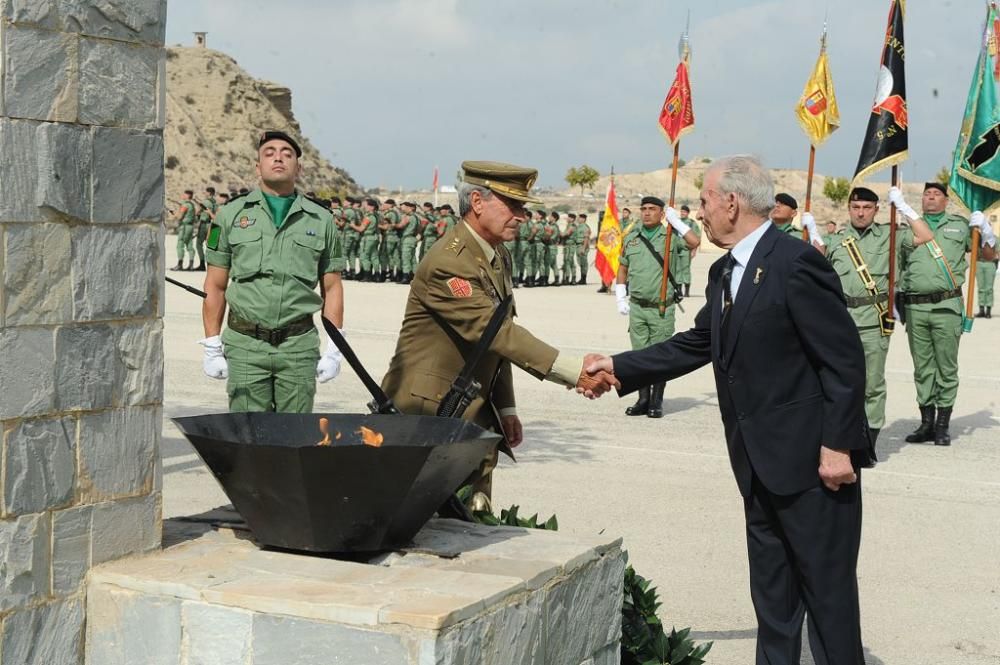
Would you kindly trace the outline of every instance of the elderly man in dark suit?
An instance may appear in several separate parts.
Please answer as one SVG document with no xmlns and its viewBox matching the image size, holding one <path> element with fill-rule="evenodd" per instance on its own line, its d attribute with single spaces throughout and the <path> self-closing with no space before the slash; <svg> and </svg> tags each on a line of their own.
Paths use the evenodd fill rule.
<svg viewBox="0 0 1000 665">
<path fill-rule="evenodd" d="M 612 371 L 621 385 L 620 394 L 682 375 L 712 363 L 731 464 L 745 504 L 751 593 L 758 620 L 757 664 L 777 665 L 800 663 L 803 615 L 808 614 L 811 646 L 816 662 L 832 665 L 863 665 L 856 570 L 861 534 L 860 467 L 870 464 L 871 453 L 864 411 L 865 365 L 860 337 L 847 311 L 838 277 L 820 253 L 775 228 L 768 218 L 774 198 L 772 181 L 766 169 L 753 157 L 737 156 L 717 160 L 705 174 L 700 207 L 711 242 L 729 251 L 710 268 L 705 307 L 698 314 L 693 328 L 655 346 L 610 357 L 589 356 L 588 371 Z"/>
</svg>

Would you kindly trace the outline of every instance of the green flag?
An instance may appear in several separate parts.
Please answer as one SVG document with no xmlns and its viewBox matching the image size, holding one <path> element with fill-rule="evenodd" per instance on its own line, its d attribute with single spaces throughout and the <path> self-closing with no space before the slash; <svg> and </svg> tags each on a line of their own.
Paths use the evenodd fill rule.
<svg viewBox="0 0 1000 665">
<path fill-rule="evenodd" d="M 954 160 L 949 183 L 949 189 L 954 199 L 970 211 L 980 210 L 985 213 L 1000 204 L 1000 105 L 997 98 L 997 77 L 1000 72 L 997 68 L 998 16 L 996 4 L 990 3 L 988 10 L 981 49 L 969 93 L 960 135 L 954 153 Z"/>
</svg>

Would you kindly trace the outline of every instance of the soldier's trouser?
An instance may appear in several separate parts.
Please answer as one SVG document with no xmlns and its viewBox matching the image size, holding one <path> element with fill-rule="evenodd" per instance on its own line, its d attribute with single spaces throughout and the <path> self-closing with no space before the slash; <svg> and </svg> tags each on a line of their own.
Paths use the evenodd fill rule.
<svg viewBox="0 0 1000 665">
<path fill-rule="evenodd" d="M 634 302 L 630 302 L 629 325 L 629 333 L 632 350 L 639 350 L 667 340 L 674 334 L 675 324 L 675 308 L 672 304 L 666 310 L 663 317 L 660 316 L 658 307 L 643 307 Z"/>
<path fill-rule="evenodd" d="M 360 240 L 360 257 L 361 269 L 370 275 L 377 268 L 378 252 L 378 238 L 373 235 L 368 236 L 362 236 Z"/>
<path fill-rule="evenodd" d="M 562 274 L 564 279 L 569 278 L 576 282 L 576 255 L 578 251 L 577 245 L 572 243 L 567 243 L 563 246 L 562 267 Z"/>
<path fill-rule="evenodd" d="M 674 257 L 676 259 L 676 268 L 671 265 L 671 272 L 674 272 L 678 284 L 691 284 L 691 271 L 690 254 L 686 250 L 685 252 Z M 676 241 L 675 237 L 672 241 Z"/>
<path fill-rule="evenodd" d="M 384 272 L 388 270 L 390 264 L 388 248 L 388 242 L 385 238 L 381 238 L 377 249 L 376 258 L 374 262 L 376 271 Z"/>
<path fill-rule="evenodd" d="M 523 257 L 524 271 L 525 278 L 533 278 L 536 270 L 536 263 L 537 243 L 529 243 L 525 245 Z"/>
<path fill-rule="evenodd" d="M 347 263 L 347 269 L 352 271 L 356 269 L 360 243 L 358 234 L 353 233 L 349 233 L 345 236 L 344 245 L 344 252 Z"/>
<path fill-rule="evenodd" d="M 549 274 L 551 259 L 551 252 L 552 246 L 545 244 L 539 244 L 539 254 L 537 270 L 540 278 L 545 279 L 549 278 Z"/>
<path fill-rule="evenodd" d="M 400 237 L 394 233 L 390 233 L 386 238 L 385 242 L 387 263 L 383 264 L 383 269 L 388 268 L 389 270 L 396 271 L 400 269 L 402 259 Z"/>
<path fill-rule="evenodd" d="M 907 318 L 906 329 L 913 366 L 918 404 L 924 406 L 953 407 L 956 399 L 959 381 L 958 376 L 958 359 L 959 343 L 962 332 L 962 315 L 952 309 L 919 309 L 910 305 L 906 313 Z"/>
<path fill-rule="evenodd" d="M 512 259 L 514 266 L 515 277 L 525 275 L 525 258 L 527 243 L 519 241 L 515 243 Z"/>
<path fill-rule="evenodd" d="M 555 280 L 558 276 L 557 259 L 559 250 L 557 244 L 552 244 L 548 246 L 548 263 L 547 268 L 551 273 Z"/>
<path fill-rule="evenodd" d="M 401 269 L 403 273 L 412 274 L 415 270 L 416 244 L 416 237 L 412 236 L 402 237 L 400 245 L 401 257 Z"/>
<path fill-rule="evenodd" d="M 865 392 L 865 408 L 870 427 L 874 429 L 881 429 L 885 422 L 886 389 L 885 366 L 889 345 L 890 337 L 882 335 L 880 328 L 876 327 L 859 329 L 865 356 L 866 375 Z"/>
<path fill-rule="evenodd" d="M 209 221 L 204 221 L 199 224 L 196 236 L 195 248 L 199 259 L 199 262 L 203 264 L 205 259 L 204 247 L 206 242 L 211 222 Z"/>
<path fill-rule="evenodd" d="M 582 248 L 580 248 L 577 254 L 577 258 L 581 279 L 586 282 L 588 271 L 588 252 Z"/>
<path fill-rule="evenodd" d="M 422 240 L 420 248 L 420 261 L 422 261 L 424 257 L 436 241 L 438 239 L 434 236 L 433 238 L 425 236 Z"/>
<path fill-rule="evenodd" d="M 227 386 L 231 412 L 254 412 L 271 411 L 295 413 L 308 413 L 312 411 L 316 389 L 316 367 L 319 357 L 319 348 L 309 352 L 281 352 L 279 347 L 265 354 L 229 347 L 225 349 L 229 372 Z"/>
<path fill-rule="evenodd" d="M 183 261 L 186 252 L 193 262 L 195 254 L 193 242 L 194 231 L 193 224 L 189 223 L 181 223 L 178 228 L 177 255 L 179 263 Z"/>
<path fill-rule="evenodd" d="M 997 267 L 993 262 L 986 262 L 980 261 L 977 265 L 976 287 L 978 292 L 978 305 L 981 307 L 992 307 L 994 299 L 993 293 Z"/>
</svg>

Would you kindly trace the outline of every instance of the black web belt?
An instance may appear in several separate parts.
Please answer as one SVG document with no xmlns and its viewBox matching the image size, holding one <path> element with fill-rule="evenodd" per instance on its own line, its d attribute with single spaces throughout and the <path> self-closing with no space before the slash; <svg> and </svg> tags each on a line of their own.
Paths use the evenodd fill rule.
<svg viewBox="0 0 1000 665">
<path fill-rule="evenodd" d="M 962 293 L 960 288 L 956 288 L 951 290 L 928 294 L 919 294 L 903 293 L 902 298 L 904 305 L 923 304 L 935 304 L 947 300 L 961 297 Z"/>
<path fill-rule="evenodd" d="M 874 296 L 856 297 L 845 296 L 846 303 L 848 308 L 855 308 L 874 305 L 877 302 L 888 302 L 888 294 L 880 293 L 876 299 Z"/>
<path fill-rule="evenodd" d="M 307 315 L 296 320 L 281 328 L 270 329 L 241 317 L 230 310 L 227 323 L 229 328 L 235 332 L 266 342 L 274 346 L 280 346 L 287 338 L 304 334 L 313 329 L 314 325 L 312 315 Z"/>
</svg>

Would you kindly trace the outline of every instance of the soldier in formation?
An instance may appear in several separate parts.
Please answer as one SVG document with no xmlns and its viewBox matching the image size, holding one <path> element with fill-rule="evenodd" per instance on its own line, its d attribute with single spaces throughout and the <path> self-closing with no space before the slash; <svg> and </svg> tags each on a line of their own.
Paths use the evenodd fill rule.
<svg viewBox="0 0 1000 665">
<path fill-rule="evenodd" d="M 184 191 L 180 205 L 174 215 L 174 219 L 177 223 L 177 255 L 178 261 L 171 271 L 193 270 L 195 253 L 194 242 L 196 215 L 196 205 L 194 199 L 194 191 L 189 189 Z M 184 266 L 185 253 L 189 259 L 188 267 Z"/>
</svg>

